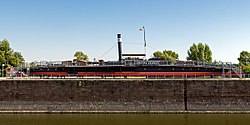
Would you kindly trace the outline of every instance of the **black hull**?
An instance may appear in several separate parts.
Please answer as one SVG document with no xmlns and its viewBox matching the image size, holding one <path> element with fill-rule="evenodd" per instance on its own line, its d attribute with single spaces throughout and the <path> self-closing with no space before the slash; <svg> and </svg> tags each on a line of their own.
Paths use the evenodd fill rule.
<svg viewBox="0 0 250 125">
<path fill-rule="evenodd" d="M 45 75 L 52 76 L 99 76 L 104 75 L 125 76 L 174 76 L 184 76 L 182 75 L 189 76 L 195 76 L 212 75 L 216 75 L 225 73 L 229 72 L 229 69 L 224 69 L 224 72 L 222 68 L 210 67 L 193 67 L 173 66 L 85 66 L 79 67 L 75 66 L 71 66 L 69 67 L 39 67 L 31 68 L 29 72 L 30 72 L 30 75 L 40 75 L 47 76 Z"/>
</svg>

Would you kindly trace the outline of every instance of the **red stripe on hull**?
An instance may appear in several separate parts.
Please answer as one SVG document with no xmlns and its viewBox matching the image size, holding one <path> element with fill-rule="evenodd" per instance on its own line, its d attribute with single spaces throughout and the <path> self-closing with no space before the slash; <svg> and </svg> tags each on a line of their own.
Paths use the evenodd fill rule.
<svg viewBox="0 0 250 125">
<path fill-rule="evenodd" d="M 100 75 L 98 76 L 106 75 L 123 76 L 181 76 L 185 75 L 190 76 L 195 76 L 212 75 L 220 75 L 223 73 L 221 72 L 78 72 L 78 76 L 82 76 L 86 75 L 87 76 L 92 75 L 93 77 L 93 75 L 97 76 Z"/>
</svg>

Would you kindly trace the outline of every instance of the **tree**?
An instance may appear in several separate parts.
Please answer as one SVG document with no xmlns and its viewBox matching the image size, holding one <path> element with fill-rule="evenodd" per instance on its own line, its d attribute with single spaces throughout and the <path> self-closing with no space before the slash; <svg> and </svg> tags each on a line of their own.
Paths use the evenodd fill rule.
<svg viewBox="0 0 250 125">
<path fill-rule="evenodd" d="M 0 65 L 3 66 L 4 66 L 4 68 L 8 67 L 12 66 L 17 67 L 15 66 L 20 66 L 24 61 L 24 59 L 20 52 L 14 52 L 10 46 L 9 41 L 6 39 L 2 40 L 4 41 L 0 41 Z M 1 68 L 1 73 L 3 72 Z M 6 69 L 2 69 L 4 70 Z"/>
<path fill-rule="evenodd" d="M 10 60 L 10 64 L 13 66 L 21 66 L 23 64 L 24 60 L 24 59 L 20 52 L 14 52 L 12 56 L 10 57 L 11 59 Z"/>
<path fill-rule="evenodd" d="M 205 54 L 205 48 L 203 44 L 201 43 L 199 43 L 198 46 L 198 54 L 197 52 L 199 61 L 203 61 L 201 62 L 205 61 L 204 54 L 205 56 L 204 52 Z"/>
<path fill-rule="evenodd" d="M 240 57 L 238 59 L 239 63 L 240 64 L 238 65 L 243 67 L 243 72 L 247 74 L 250 74 L 250 53 L 247 51 L 243 51 L 240 53 Z"/>
<path fill-rule="evenodd" d="M 163 54 L 165 58 L 165 60 L 169 60 L 174 61 L 177 59 L 178 59 L 179 55 L 175 52 L 170 50 L 165 50 L 164 49 Z"/>
<path fill-rule="evenodd" d="M 5 64 L 6 60 L 5 59 L 4 51 L 1 51 L 0 49 L 0 64 Z"/>
<path fill-rule="evenodd" d="M 11 48 L 7 39 L 4 39 L 0 44 L 0 49 L 3 59 L 1 59 L 5 62 L 0 62 L 6 65 L 8 65 L 11 60 L 10 59 L 13 53 L 13 50 Z"/>
<path fill-rule="evenodd" d="M 34 67 L 37 66 L 37 63 L 38 62 L 34 61 L 30 63 L 29 64 L 30 67 Z"/>
<path fill-rule="evenodd" d="M 2 40 L 4 41 L 0 41 L 0 63 L 5 65 L 6 66 L 15 66 L 13 67 L 20 66 L 24 61 L 24 59 L 20 52 L 14 52 L 10 46 L 9 41 L 6 39 Z"/>
<path fill-rule="evenodd" d="M 198 48 L 196 44 L 194 42 L 193 44 L 188 51 L 188 55 L 187 60 L 195 60 L 195 61 L 199 60 L 198 55 Z"/>
<path fill-rule="evenodd" d="M 86 61 L 87 63 L 88 59 L 88 56 L 82 52 L 81 51 L 77 51 L 74 55 L 75 58 L 74 61 Z"/>
<path fill-rule="evenodd" d="M 246 66 L 250 65 L 250 53 L 247 51 L 243 51 L 240 53 L 240 57 L 238 59 L 240 67 L 241 66 Z"/>
<path fill-rule="evenodd" d="M 212 61 L 212 51 L 211 51 L 209 46 L 206 44 L 205 43 L 205 48 L 204 52 L 205 50 L 204 55 L 205 60 L 206 60 L 211 63 Z"/>
<path fill-rule="evenodd" d="M 243 66 L 243 72 L 246 74 L 250 74 L 250 65 L 246 65 L 248 66 Z"/>
<path fill-rule="evenodd" d="M 164 56 L 162 52 L 161 51 L 157 51 L 153 53 L 154 58 L 164 59 Z"/>
<path fill-rule="evenodd" d="M 187 59 L 188 60 L 199 61 L 203 61 L 207 62 L 212 63 L 212 52 L 207 44 L 203 45 L 202 43 L 199 43 L 197 46 L 194 42 L 193 44 L 189 49 L 187 53 L 188 54 Z"/>
<path fill-rule="evenodd" d="M 159 51 L 154 52 L 153 54 L 154 58 L 157 58 L 165 60 L 176 61 L 174 60 L 178 59 L 179 55 L 175 52 L 170 50 L 164 50 L 163 52 Z"/>
</svg>

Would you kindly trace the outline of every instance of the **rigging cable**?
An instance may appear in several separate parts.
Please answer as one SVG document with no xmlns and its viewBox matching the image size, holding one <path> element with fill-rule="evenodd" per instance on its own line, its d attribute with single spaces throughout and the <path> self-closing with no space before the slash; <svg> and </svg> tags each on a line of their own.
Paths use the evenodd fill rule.
<svg viewBox="0 0 250 125">
<path fill-rule="evenodd" d="M 101 59 L 102 58 L 115 47 L 118 43 L 117 43 L 114 45 L 107 51 L 99 58 Z"/>
</svg>

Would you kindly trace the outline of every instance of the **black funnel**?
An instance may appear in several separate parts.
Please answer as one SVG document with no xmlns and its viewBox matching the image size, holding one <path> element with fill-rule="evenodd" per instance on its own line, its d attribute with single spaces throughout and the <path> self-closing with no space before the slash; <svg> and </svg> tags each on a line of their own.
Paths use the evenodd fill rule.
<svg viewBox="0 0 250 125">
<path fill-rule="evenodd" d="M 122 59 L 122 46 L 121 45 L 122 41 L 121 34 L 117 34 L 118 46 L 118 53 L 119 59 L 118 59 L 121 63 Z"/>
</svg>

